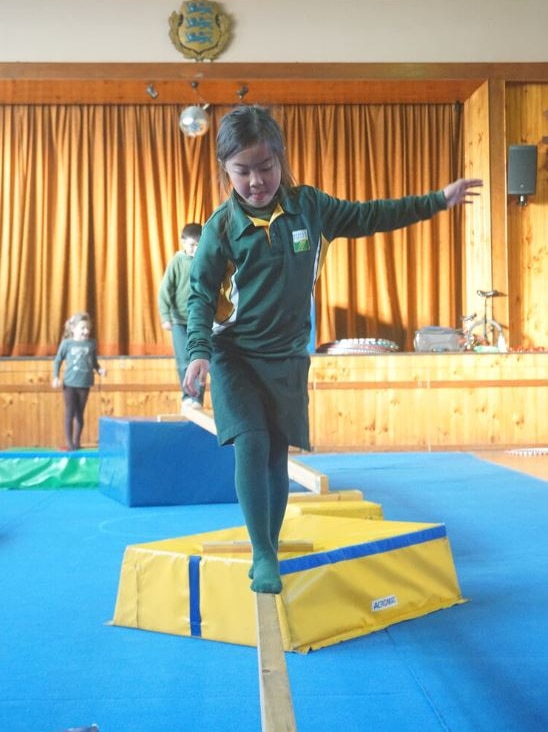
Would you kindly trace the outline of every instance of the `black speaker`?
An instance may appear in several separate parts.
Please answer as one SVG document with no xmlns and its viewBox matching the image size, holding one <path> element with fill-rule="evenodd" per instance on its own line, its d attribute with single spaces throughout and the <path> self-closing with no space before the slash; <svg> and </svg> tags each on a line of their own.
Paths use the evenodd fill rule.
<svg viewBox="0 0 548 732">
<path fill-rule="evenodd" d="M 536 191 L 537 167 L 537 145 L 511 145 L 508 149 L 508 195 L 534 195 Z"/>
</svg>

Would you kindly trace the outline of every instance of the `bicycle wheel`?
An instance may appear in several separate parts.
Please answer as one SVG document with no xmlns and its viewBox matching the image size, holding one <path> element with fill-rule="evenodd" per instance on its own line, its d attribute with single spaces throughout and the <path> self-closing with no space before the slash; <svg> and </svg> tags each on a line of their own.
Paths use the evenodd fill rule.
<svg viewBox="0 0 548 732">
<path fill-rule="evenodd" d="M 507 350 L 502 328 L 501 324 L 492 319 L 481 319 L 473 322 L 467 332 L 468 347 L 472 350 L 478 352 L 502 352 Z"/>
</svg>

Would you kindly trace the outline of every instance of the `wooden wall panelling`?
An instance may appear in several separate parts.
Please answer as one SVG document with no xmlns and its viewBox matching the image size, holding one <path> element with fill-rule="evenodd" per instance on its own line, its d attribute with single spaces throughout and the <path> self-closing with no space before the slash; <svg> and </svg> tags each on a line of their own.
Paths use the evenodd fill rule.
<svg viewBox="0 0 548 732">
<path fill-rule="evenodd" d="M 333 356 L 313 355 L 309 382 L 311 438 L 315 450 L 408 450 L 475 449 L 490 447 L 546 445 L 548 403 L 547 354 L 470 354 L 396 354 L 365 356 Z M 61 392 L 51 388 L 51 359 L 0 359 L 0 448 L 19 447 L 59 447 L 63 445 L 63 402 Z M 156 419 L 158 414 L 180 414 L 180 393 L 172 358 L 143 358 L 101 359 L 109 373 L 90 391 L 83 444 L 97 444 L 100 416 L 112 416 Z M 209 390 L 206 394 L 206 408 L 210 407 Z"/>
<path fill-rule="evenodd" d="M 317 357 L 312 360 L 310 391 L 315 414 L 311 421 L 312 443 L 319 450 L 369 450 L 474 449 L 480 446 L 538 445 L 547 439 L 545 411 L 548 407 L 548 382 L 545 369 L 548 359 L 546 354 L 394 354 L 390 356 L 358 357 Z"/>
<path fill-rule="evenodd" d="M 492 260 L 491 241 L 491 180 L 489 134 L 489 85 L 486 81 L 467 101 L 464 108 L 465 143 L 464 148 L 464 172 L 467 177 L 482 178 L 484 183 L 480 198 L 476 205 L 467 207 L 465 214 L 465 250 L 463 254 L 463 315 L 476 312 L 478 308 L 477 289 L 486 289 L 491 281 Z"/>
<path fill-rule="evenodd" d="M 0 63 L 0 102 L 12 104 L 41 104 L 48 103 L 185 104 L 197 101 L 213 104 L 230 104 L 239 102 L 238 92 L 244 84 L 248 89 L 245 99 L 246 103 L 297 103 L 301 104 L 355 102 L 385 103 L 392 102 L 440 102 L 466 99 L 479 84 L 485 69 L 482 65 L 420 64 L 250 64 L 195 63 L 170 64 L 20 64 Z M 160 95 L 153 101 L 145 90 L 152 81 Z M 191 85 L 198 82 L 197 90 Z"/>
<path fill-rule="evenodd" d="M 507 199 L 508 222 L 509 294 L 511 309 L 511 329 L 520 336 L 513 345 L 529 346 L 534 345 L 547 347 L 548 340 L 548 247 L 548 84 L 510 84 L 507 89 L 507 144 L 536 144 L 538 149 L 537 190 L 536 195 L 529 197 L 528 206 L 519 206 L 515 195 Z"/>
<path fill-rule="evenodd" d="M 508 267 L 507 229 L 506 218 L 507 201 L 506 192 L 507 188 L 506 180 L 505 87 L 505 82 L 501 80 L 490 80 L 489 85 L 489 140 L 490 164 L 491 221 L 492 278 L 488 286 L 480 289 L 495 289 L 508 295 L 509 290 Z M 493 302 L 493 309 L 496 318 L 507 330 L 509 326 L 509 297 L 502 297 Z M 504 330 L 509 344 L 513 345 L 512 340 L 520 336 Z"/>
<path fill-rule="evenodd" d="M 0 408 L 2 417 L 0 429 L 0 447 L 27 446 L 60 447 L 64 444 L 63 423 L 64 410 L 62 392 L 51 387 L 53 359 L 0 359 Z M 180 409 L 180 392 L 173 359 L 166 357 L 141 360 L 128 358 L 109 359 L 101 358 L 100 362 L 107 370 L 106 377 L 96 377 L 95 386 L 91 389 L 86 411 L 83 444 L 98 444 L 98 421 L 101 416 L 125 416 L 154 417 L 161 413 L 178 413 Z"/>
<path fill-rule="evenodd" d="M 148 64 L 140 63 L 0 63 L 0 103 L 13 104 L 81 103 L 100 104 L 185 104 L 195 101 L 217 104 L 231 104 L 239 101 L 238 92 L 245 83 L 249 90 L 245 98 L 246 103 L 361 103 L 420 102 L 431 103 L 465 101 L 486 79 L 501 79 L 509 81 L 548 81 L 548 64 L 542 63 L 324 63 L 211 63 L 181 62 Z M 145 89 L 152 81 L 160 94 L 152 101 Z M 191 85 L 198 81 L 198 91 Z"/>
</svg>

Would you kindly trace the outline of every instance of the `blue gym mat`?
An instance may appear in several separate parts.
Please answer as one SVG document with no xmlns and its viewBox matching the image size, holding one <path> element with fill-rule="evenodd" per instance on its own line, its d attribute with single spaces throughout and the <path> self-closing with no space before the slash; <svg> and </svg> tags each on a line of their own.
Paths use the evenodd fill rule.
<svg viewBox="0 0 548 732">
<path fill-rule="evenodd" d="M 387 520 L 443 522 L 447 528 L 462 592 L 470 602 L 389 627 L 385 630 L 304 655 L 286 654 L 298 732 L 364 732 L 371 729 L 386 732 L 545 732 L 548 728 L 548 704 L 545 685 L 548 668 L 548 565 L 546 558 L 546 528 L 548 524 L 547 483 L 461 453 L 369 453 L 308 456 L 302 459 L 329 475 L 331 489 L 360 488 L 366 499 L 381 503 Z M 10 732 L 48 732 L 97 723 L 101 732 L 258 732 L 261 727 L 256 649 L 203 640 L 110 626 L 124 548 L 131 544 L 241 525 L 242 519 L 238 504 L 143 507 L 127 507 L 95 490 L 34 490 L 0 491 L 1 652 L 3 672 L 0 688 L 0 729 Z"/>
</svg>

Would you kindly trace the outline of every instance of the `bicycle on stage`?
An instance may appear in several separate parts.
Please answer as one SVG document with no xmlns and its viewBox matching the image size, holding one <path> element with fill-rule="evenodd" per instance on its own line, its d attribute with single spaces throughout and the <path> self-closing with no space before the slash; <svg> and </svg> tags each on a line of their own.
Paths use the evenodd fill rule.
<svg viewBox="0 0 548 732">
<path fill-rule="evenodd" d="M 478 317 L 477 313 L 461 316 L 461 328 L 455 329 L 450 327 L 432 326 L 426 326 L 415 332 L 414 345 L 415 351 L 430 352 L 491 352 L 506 353 L 508 350 L 502 324 L 494 319 L 492 301 L 494 297 L 503 296 L 498 290 L 483 291 L 477 289 L 477 294 L 484 299 L 483 317 Z M 489 300 L 491 304 L 490 314 L 488 307 Z"/>
<path fill-rule="evenodd" d="M 461 317 L 462 326 L 459 332 L 460 337 L 461 350 L 481 352 L 496 352 L 505 353 L 509 351 L 504 334 L 503 327 L 493 316 L 493 298 L 503 296 L 505 294 L 497 290 L 491 290 L 487 291 L 477 290 L 477 294 L 484 299 L 483 317 L 478 318 L 476 313 Z M 488 304 L 490 300 L 490 316 L 488 312 Z"/>
</svg>

